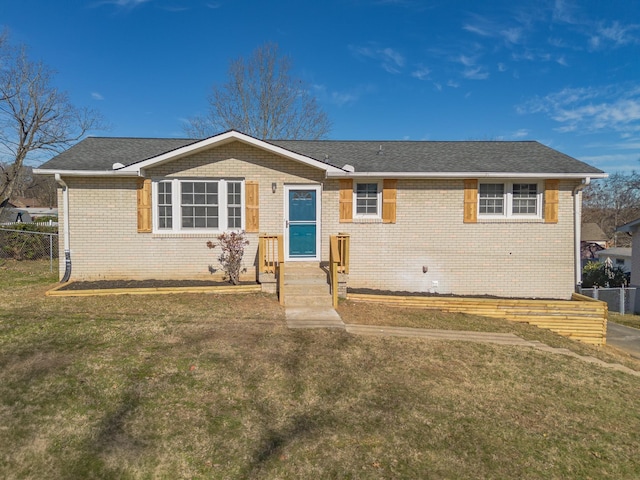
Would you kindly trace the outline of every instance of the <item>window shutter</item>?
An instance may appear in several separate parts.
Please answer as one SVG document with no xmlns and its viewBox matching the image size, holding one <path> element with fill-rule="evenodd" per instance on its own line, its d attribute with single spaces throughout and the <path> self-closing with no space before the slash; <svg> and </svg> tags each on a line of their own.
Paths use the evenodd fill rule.
<svg viewBox="0 0 640 480">
<path fill-rule="evenodd" d="M 247 181 L 245 184 L 245 207 L 246 215 L 245 228 L 247 232 L 259 232 L 259 186 L 258 182 Z"/>
<path fill-rule="evenodd" d="M 352 222 L 353 214 L 353 179 L 342 179 L 339 183 L 340 190 L 339 197 L 339 219 L 340 223 Z"/>
<path fill-rule="evenodd" d="M 477 223 L 477 211 L 478 181 L 477 179 L 466 179 L 464 182 L 464 206 L 463 223 Z"/>
<path fill-rule="evenodd" d="M 138 179 L 137 188 L 137 227 L 138 233 L 148 233 L 152 231 L 152 186 L 151 179 Z"/>
<path fill-rule="evenodd" d="M 396 223 L 397 189 L 397 179 L 383 179 L 382 206 L 382 215 L 383 223 Z"/>
<path fill-rule="evenodd" d="M 558 223 L 559 203 L 559 180 L 555 179 L 550 179 L 545 181 L 544 205 L 544 219 L 545 223 Z"/>
</svg>

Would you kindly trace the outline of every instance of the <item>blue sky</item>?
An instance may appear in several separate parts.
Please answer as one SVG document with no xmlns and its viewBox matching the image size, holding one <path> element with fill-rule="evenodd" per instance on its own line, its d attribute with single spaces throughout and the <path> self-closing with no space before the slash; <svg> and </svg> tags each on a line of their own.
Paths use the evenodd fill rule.
<svg viewBox="0 0 640 480">
<path fill-rule="evenodd" d="M 329 139 L 418 140 L 536 140 L 609 172 L 640 170 L 640 3 L 636 0 L 512 0 L 508 1 L 390 0 L 261 1 L 257 0 L 1 0 L 0 25 L 8 29 L 13 42 L 29 44 L 31 57 L 42 60 L 57 71 L 56 84 L 68 92 L 76 105 L 99 109 L 112 128 L 93 134 L 107 136 L 184 137 L 182 126 L 187 117 L 205 113 L 209 87 L 225 80 L 229 59 L 249 55 L 260 43 L 275 42 L 293 59 L 295 75 L 305 80 L 334 123 Z"/>
</svg>

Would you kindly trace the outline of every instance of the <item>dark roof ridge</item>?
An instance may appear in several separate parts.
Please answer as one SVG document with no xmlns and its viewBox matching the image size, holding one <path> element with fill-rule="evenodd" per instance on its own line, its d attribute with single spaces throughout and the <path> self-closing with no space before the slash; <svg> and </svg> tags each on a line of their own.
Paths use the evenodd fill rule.
<svg viewBox="0 0 640 480">
<path fill-rule="evenodd" d="M 125 140 L 163 140 L 192 141 L 200 141 L 205 139 L 192 138 L 188 137 L 151 137 L 129 136 L 96 136 L 90 135 L 84 138 L 87 139 L 102 139 Z"/>
</svg>

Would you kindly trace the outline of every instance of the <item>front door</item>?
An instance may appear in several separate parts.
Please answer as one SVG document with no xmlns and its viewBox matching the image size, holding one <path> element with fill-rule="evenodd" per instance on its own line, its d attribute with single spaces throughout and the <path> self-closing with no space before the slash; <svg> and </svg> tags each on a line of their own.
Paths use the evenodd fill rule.
<svg viewBox="0 0 640 480">
<path fill-rule="evenodd" d="M 285 204 L 285 235 L 286 259 L 290 261 L 311 261 L 320 259 L 320 224 L 319 226 L 321 189 L 319 185 L 311 186 L 285 186 L 286 199 Z"/>
</svg>

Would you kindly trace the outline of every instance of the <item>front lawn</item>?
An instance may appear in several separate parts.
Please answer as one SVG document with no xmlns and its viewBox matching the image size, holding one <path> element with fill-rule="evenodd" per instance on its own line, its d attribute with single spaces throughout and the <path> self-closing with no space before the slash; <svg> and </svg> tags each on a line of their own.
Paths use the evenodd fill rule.
<svg viewBox="0 0 640 480">
<path fill-rule="evenodd" d="M 46 298 L 47 274 L 20 282 L 6 269 L 0 271 L 0 452 L 0 478 L 482 478 L 640 478 L 640 406 L 640 378 L 569 358 L 527 348 L 400 338 L 361 337 L 334 330 L 290 330 L 285 327 L 284 312 L 272 296 L 257 294 L 238 296 L 188 295 Z M 447 324 L 447 317 L 414 310 L 399 314 L 344 302 L 339 309 L 346 319 L 377 315 L 381 322 L 398 322 L 394 315 L 406 316 L 409 323 Z M 451 318 L 450 324 L 476 325 L 476 329 L 509 329 L 523 326 L 474 318 Z M 588 346 L 578 347 L 594 354 L 607 354 Z"/>
</svg>

